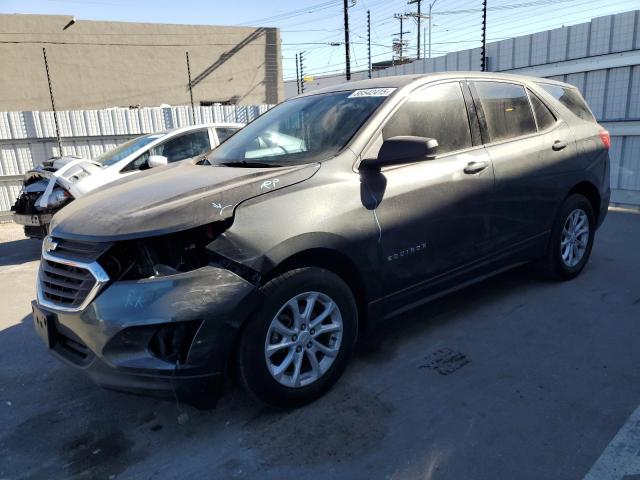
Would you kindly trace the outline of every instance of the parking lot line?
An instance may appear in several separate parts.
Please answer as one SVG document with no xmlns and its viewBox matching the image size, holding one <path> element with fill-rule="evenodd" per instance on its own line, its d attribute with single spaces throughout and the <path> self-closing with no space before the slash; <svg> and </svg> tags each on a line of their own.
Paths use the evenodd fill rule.
<svg viewBox="0 0 640 480">
<path fill-rule="evenodd" d="M 637 456 L 640 451 L 640 406 L 631 415 L 609 444 L 584 478 L 583 480 L 620 480 L 626 477 L 638 478 L 635 476 L 640 474 L 640 457 Z"/>
</svg>

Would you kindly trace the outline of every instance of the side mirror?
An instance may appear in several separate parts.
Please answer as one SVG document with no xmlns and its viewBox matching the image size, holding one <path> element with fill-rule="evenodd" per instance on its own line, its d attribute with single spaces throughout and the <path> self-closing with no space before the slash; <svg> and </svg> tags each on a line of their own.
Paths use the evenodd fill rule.
<svg viewBox="0 0 640 480">
<path fill-rule="evenodd" d="M 384 141 L 376 158 L 362 160 L 358 169 L 368 169 L 378 170 L 383 167 L 393 165 L 397 165 L 426 160 L 434 159 L 437 152 L 438 144 L 437 139 L 413 136 L 395 136 Z"/>
<path fill-rule="evenodd" d="M 168 160 L 167 157 L 160 155 L 151 155 L 148 159 L 148 164 L 149 168 L 153 168 L 162 166 L 166 166 L 168 164 Z"/>
</svg>

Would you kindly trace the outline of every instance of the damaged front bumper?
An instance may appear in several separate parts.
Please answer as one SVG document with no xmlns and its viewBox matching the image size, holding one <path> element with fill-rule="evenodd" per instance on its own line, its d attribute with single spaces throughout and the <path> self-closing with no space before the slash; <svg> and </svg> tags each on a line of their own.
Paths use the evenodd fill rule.
<svg viewBox="0 0 640 480">
<path fill-rule="evenodd" d="M 239 328 L 247 317 L 259 303 L 261 294 L 256 286 L 232 272 L 215 266 L 207 266 L 188 272 L 143 280 L 115 282 L 107 285 L 89 305 L 81 311 L 75 312 L 57 310 L 33 301 L 35 327 L 53 354 L 68 364 L 83 371 L 101 386 L 117 390 L 173 398 L 204 408 L 213 407 L 221 392 L 222 380 Z"/>
</svg>

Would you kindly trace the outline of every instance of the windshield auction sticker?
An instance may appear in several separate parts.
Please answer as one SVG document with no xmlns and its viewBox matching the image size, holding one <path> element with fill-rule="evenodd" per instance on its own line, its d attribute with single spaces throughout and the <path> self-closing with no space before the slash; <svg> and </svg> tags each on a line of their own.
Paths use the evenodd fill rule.
<svg viewBox="0 0 640 480">
<path fill-rule="evenodd" d="M 372 88 L 368 89 L 355 90 L 346 98 L 369 97 L 385 97 L 390 95 L 396 88 Z"/>
</svg>

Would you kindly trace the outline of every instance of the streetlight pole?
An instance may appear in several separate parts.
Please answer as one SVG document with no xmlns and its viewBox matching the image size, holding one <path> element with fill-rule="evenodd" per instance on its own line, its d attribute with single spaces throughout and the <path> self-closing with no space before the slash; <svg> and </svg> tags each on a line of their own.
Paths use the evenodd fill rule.
<svg viewBox="0 0 640 480">
<path fill-rule="evenodd" d="M 429 29 L 428 48 L 428 57 L 431 58 L 432 33 L 432 9 L 435 4 L 438 0 L 435 0 L 429 4 L 429 11 L 428 16 L 429 22 Z"/>
<path fill-rule="evenodd" d="M 368 78 L 372 78 L 372 73 L 371 52 L 371 27 L 370 12 L 371 11 L 367 10 L 367 33 L 368 55 Z"/>
</svg>

